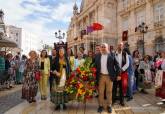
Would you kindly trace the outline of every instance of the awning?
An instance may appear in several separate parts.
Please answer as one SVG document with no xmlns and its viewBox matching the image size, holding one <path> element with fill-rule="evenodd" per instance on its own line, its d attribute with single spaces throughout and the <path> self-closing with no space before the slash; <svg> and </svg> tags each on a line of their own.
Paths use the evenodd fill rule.
<svg viewBox="0 0 165 114">
<path fill-rule="evenodd" d="M 6 37 L 2 39 L 0 39 L 0 47 L 14 47 L 12 48 L 16 47 L 17 47 L 17 46 L 16 42 L 15 42 L 11 40 L 8 39 L 10 38 L 6 38 Z"/>
</svg>

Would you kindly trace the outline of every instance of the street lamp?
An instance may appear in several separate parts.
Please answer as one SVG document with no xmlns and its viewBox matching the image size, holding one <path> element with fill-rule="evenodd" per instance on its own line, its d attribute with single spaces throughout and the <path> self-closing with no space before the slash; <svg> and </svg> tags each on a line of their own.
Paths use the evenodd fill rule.
<svg viewBox="0 0 165 114">
<path fill-rule="evenodd" d="M 61 40 L 64 39 L 65 35 L 65 32 L 64 34 L 63 32 L 61 36 L 61 30 L 59 30 L 57 34 L 57 32 L 55 32 L 55 37 L 60 40 L 59 41 L 59 42 L 63 41 Z"/>
<path fill-rule="evenodd" d="M 145 44 L 144 39 L 144 34 L 148 32 L 148 27 L 143 21 L 139 26 L 135 28 L 135 32 L 140 31 L 138 32 L 142 33 L 142 37 L 143 45 L 143 57 L 145 54 L 145 46 L 144 42 Z"/>
</svg>

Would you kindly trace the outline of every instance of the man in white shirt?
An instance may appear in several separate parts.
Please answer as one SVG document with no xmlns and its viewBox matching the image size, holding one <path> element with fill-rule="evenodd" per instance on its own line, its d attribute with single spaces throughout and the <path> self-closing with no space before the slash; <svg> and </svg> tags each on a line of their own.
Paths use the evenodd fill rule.
<svg viewBox="0 0 165 114">
<path fill-rule="evenodd" d="M 116 97 L 118 85 L 119 87 L 119 93 L 120 103 L 123 107 L 125 105 L 124 102 L 124 96 L 126 93 L 126 89 L 123 89 L 122 79 L 124 78 L 120 77 L 122 76 L 122 73 L 126 73 L 129 66 L 129 58 L 127 53 L 123 51 L 123 44 L 119 44 L 118 47 L 116 54 L 116 60 L 118 61 L 121 71 L 121 76 L 120 76 L 119 80 L 115 80 L 113 84 L 113 103 L 115 103 L 117 97 Z"/>
<path fill-rule="evenodd" d="M 96 55 L 95 59 L 96 71 L 96 76 L 98 84 L 99 96 L 98 100 L 99 102 L 99 106 L 98 111 L 100 114 L 103 110 L 104 102 L 105 101 L 104 98 L 104 92 L 106 89 L 106 94 L 107 100 L 106 98 L 107 108 L 108 112 L 111 113 L 112 111 L 111 104 L 112 106 L 112 91 L 113 81 L 120 73 L 120 71 L 119 64 L 118 64 L 116 59 L 114 55 L 113 57 L 114 54 L 111 54 L 109 53 L 108 44 L 104 43 L 101 46 L 101 53 L 97 55 Z"/>
</svg>

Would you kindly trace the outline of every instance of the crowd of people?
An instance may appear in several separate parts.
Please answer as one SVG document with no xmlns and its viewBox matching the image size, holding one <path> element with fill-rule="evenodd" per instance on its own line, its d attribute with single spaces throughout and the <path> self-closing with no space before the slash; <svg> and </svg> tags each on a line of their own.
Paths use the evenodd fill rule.
<svg viewBox="0 0 165 114">
<path fill-rule="evenodd" d="M 86 53 L 84 47 L 80 47 L 78 52 L 74 55 L 71 49 L 66 49 L 62 47 L 58 49 L 52 49 L 52 55 L 48 55 L 47 50 L 42 50 L 39 56 L 35 51 L 30 51 L 28 59 L 24 54 L 21 58 L 19 54 L 14 57 L 10 53 L 6 55 L 2 51 L 0 54 L 0 79 L 2 80 L 4 76 L 8 76 L 6 82 L 9 83 L 9 87 L 12 87 L 11 82 L 12 80 L 17 84 L 23 84 L 22 91 L 22 98 L 27 100 L 29 103 L 36 102 L 35 98 L 39 90 L 41 96 L 41 100 L 47 100 L 48 96 L 48 87 L 50 87 L 50 100 L 56 105 L 55 109 L 59 110 L 61 106 L 66 110 L 66 104 L 69 100 L 65 91 L 66 82 L 72 72 L 76 70 L 79 66 L 85 62 L 86 58 L 91 59 L 96 69 L 96 84 L 98 88 L 96 97 L 98 97 L 98 112 L 102 112 L 104 110 L 104 106 L 106 103 L 108 112 L 111 113 L 113 104 L 117 103 L 118 100 L 121 106 L 125 106 L 125 99 L 130 102 L 133 98 L 133 94 L 137 92 L 141 92 L 143 94 L 148 94 L 147 89 L 154 87 L 156 78 L 159 83 L 159 86 L 163 86 L 162 81 L 164 79 L 159 80 L 160 77 L 156 76 L 157 72 L 165 70 L 165 52 L 157 53 L 152 56 L 146 55 L 142 57 L 137 49 L 131 54 L 129 47 L 123 44 L 119 44 L 116 50 L 114 50 L 108 46 L 105 42 L 101 44 L 96 46 L 95 53 L 90 50 Z"/>
<path fill-rule="evenodd" d="M 16 84 L 21 84 L 23 83 L 24 73 L 23 75 L 25 68 L 25 64 L 27 59 L 28 58 L 24 55 L 21 56 L 19 52 L 16 56 L 14 56 L 10 53 L 6 53 L 5 51 L 1 51 L 0 54 L 0 83 L 1 87 L 9 89 L 13 87 Z"/>
</svg>

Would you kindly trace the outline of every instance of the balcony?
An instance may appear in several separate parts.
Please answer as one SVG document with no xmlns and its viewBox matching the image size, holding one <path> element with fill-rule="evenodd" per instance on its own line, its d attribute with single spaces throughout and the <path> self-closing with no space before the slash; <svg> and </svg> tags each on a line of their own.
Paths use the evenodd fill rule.
<svg viewBox="0 0 165 114">
<path fill-rule="evenodd" d="M 122 15 L 126 14 L 131 11 L 134 7 L 134 5 L 132 1 L 129 1 L 127 5 L 124 5 L 123 2 L 121 2 L 119 3 L 119 7 L 118 11 L 120 15 Z"/>
<path fill-rule="evenodd" d="M 163 21 L 154 22 L 154 28 L 157 29 L 161 28 L 165 26 L 165 21 L 161 20 Z"/>
</svg>

